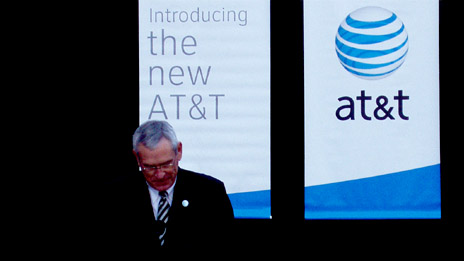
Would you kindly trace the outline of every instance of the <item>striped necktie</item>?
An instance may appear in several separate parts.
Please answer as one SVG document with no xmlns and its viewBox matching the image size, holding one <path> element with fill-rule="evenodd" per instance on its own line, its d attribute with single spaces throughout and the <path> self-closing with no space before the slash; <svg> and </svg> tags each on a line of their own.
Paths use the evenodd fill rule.
<svg viewBox="0 0 464 261">
<path fill-rule="evenodd" d="M 159 194 L 161 198 L 159 203 L 157 220 L 162 222 L 166 224 L 168 220 L 168 214 L 170 206 L 168 201 L 167 198 L 167 192 L 165 191 L 160 191 Z M 161 246 L 164 245 L 164 240 L 166 232 L 166 226 L 163 226 L 163 228 L 159 237 Z"/>
</svg>

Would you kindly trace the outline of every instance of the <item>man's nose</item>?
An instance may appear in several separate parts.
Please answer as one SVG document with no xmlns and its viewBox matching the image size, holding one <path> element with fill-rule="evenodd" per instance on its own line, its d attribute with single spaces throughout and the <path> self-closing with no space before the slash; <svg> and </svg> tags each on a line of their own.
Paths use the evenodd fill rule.
<svg viewBox="0 0 464 261">
<path fill-rule="evenodd" d="M 165 174 L 166 174 L 163 170 L 159 169 L 155 169 L 153 173 L 153 177 L 154 175 L 157 179 L 161 179 L 164 178 Z"/>
</svg>

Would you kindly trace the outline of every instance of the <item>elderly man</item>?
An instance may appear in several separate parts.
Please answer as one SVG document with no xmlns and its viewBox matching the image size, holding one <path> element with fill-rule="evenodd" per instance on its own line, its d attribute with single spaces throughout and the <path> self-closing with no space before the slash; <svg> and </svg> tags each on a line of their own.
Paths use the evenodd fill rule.
<svg viewBox="0 0 464 261">
<path fill-rule="evenodd" d="M 141 125 L 135 132 L 133 136 L 133 152 L 137 160 L 141 174 L 135 175 L 130 179 L 114 183 L 111 192 L 111 211 L 114 215 L 110 218 L 114 228 L 112 232 L 112 240 L 120 243 L 126 241 L 131 244 L 141 243 L 146 248 L 188 249 L 193 248 L 198 249 L 221 247 L 225 245 L 229 236 L 228 232 L 234 216 L 232 208 L 223 183 L 215 178 L 179 168 L 179 162 L 182 158 L 182 143 L 177 140 L 176 135 L 171 125 L 163 121 L 148 121 Z M 119 240 L 114 238 L 121 237 Z"/>
</svg>

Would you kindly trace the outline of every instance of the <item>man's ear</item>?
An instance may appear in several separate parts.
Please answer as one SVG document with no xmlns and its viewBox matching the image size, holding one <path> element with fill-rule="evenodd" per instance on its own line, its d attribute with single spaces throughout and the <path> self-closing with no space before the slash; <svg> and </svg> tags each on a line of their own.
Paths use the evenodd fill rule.
<svg viewBox="0 0 464 261">
<path fill-rule="evenodd" d="M 182 143 L 180 142 L 178 142 L 177 151 L 177 159 L 179 162 L 182 158 Z"/>
<path fill-rule="evenodd" d="M 136 159 L 139 166 L 141 166 L 139 158 L 137 152 L 134 150 L 132 150 L 132 152 L 134 155 Z"/>
</svg>

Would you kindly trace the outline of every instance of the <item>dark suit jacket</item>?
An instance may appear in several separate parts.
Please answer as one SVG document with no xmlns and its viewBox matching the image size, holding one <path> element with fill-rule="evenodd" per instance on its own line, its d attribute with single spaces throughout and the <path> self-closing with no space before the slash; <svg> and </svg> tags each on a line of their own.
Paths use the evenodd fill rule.
<svg viewBox="0 0 464 261">
<path fill-rule="evenodd" d="M 234 217 L 232 207 L 222 182 L 210 176 L 196 173 L 179 168 L 172 205 L 170 209 L 165 242 L 165 249 L 197 249 L 228 247 L 231 228 Z M 117 249 L 123 247 L 137 248 L 143 251 L 157 250 L 159 244 L 158 239 L 159 231 L 161 231 L 160 222 L 155 221 L 147 185 L 142 174 L 138 173 L 130 177 L 114 182 L 106 189 L 101 202 L 100 216 L 102 225 L 101 233 L 104 244 L 111 249 Z M 188 201 L 188 206 L 181 205 L 184 200 Z"/>
</svg>

